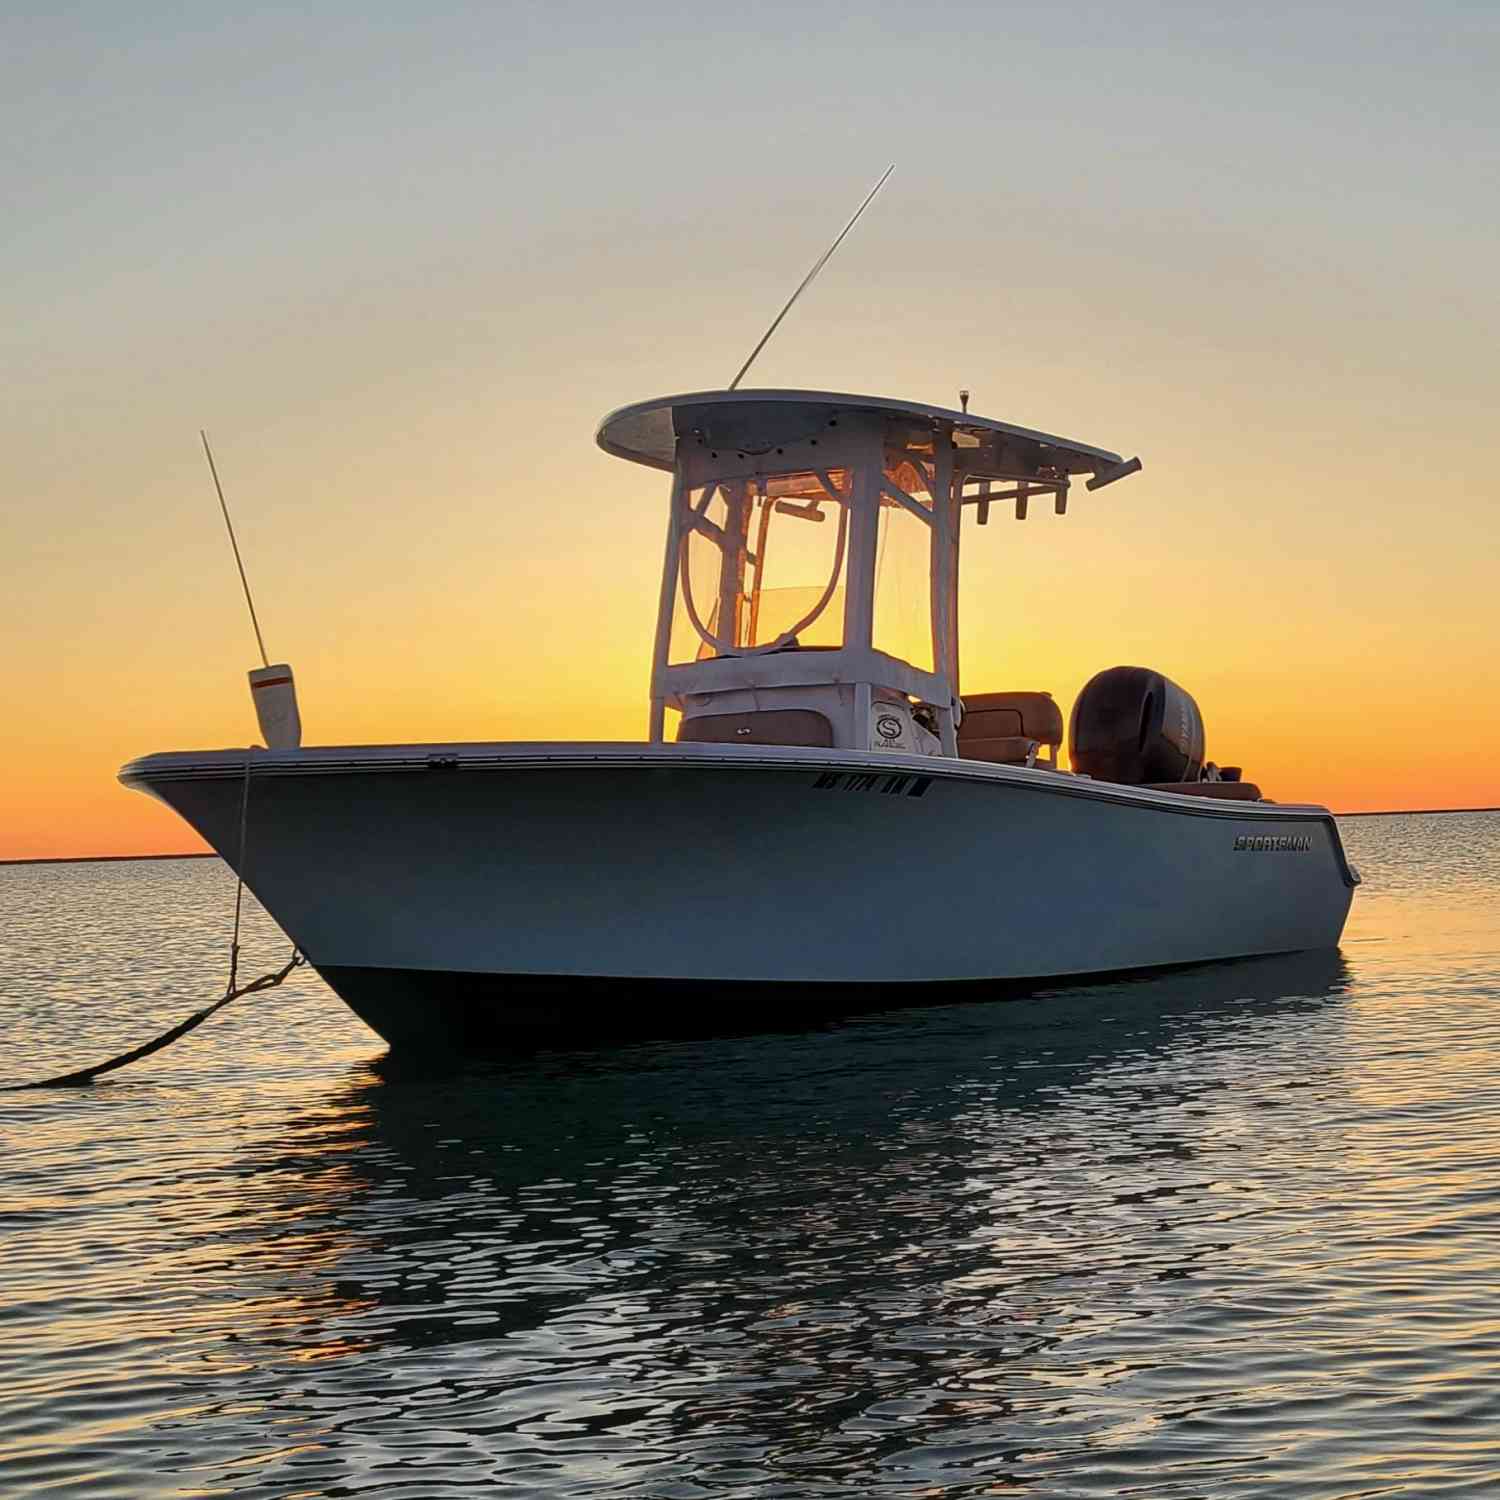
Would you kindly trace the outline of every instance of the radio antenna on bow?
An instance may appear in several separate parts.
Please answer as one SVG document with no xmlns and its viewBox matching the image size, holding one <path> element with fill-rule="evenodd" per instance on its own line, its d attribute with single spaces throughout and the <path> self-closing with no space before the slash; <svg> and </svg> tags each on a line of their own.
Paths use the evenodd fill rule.
<svg viewBox="0 0 1500 1500">
<path fill-rule="evenodd" d="M 894 162 L 888 168 L 829 247 L 814 264 L 754 348 L 728 387 L 729 391 L 736 389 L 754 361 L 773 335 L 804 290 L 809 286 L 830 259 L 885 183 L 894 170 Z"/>
<path fill-rule="evenodd" d="M 240 578 L 252 625 L 264 666 L 270 666 L 253 599 L 229 511 L 205 429 L 200 429 L 200 436 L 213 481 Z"/>
<path fill-rule="evenodd" d="M 230 541 L 262 662 L 262 668 L 251 670 L 248 675 L 259 726 L 268 749 L 297 749 L 301 741 L 301 721 L 292 669 L 287 663 L 270 664 L 233 524 L 206 433 L 200 428 L 200 436 Z"/>
</svg>

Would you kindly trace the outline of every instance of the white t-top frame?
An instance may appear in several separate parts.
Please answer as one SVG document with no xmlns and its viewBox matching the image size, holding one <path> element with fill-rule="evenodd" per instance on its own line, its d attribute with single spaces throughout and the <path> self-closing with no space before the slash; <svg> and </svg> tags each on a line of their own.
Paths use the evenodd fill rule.
<svg viewBox="0 0 1500 1500">
<path fill-rule="evenodd" d="M 793 707 L 815 708 L 830 719 L 837 748 L 869 750 L 872 703 L 911 699 L 934 710 L 941 753 L 955 756 L 958 703 L 957 590 L 961 508 L 972 504 L 983 524 L 993 503 L 1014 502 L 1020 519 L 1030 498 L 1052 494 L 1061 514 L 1072 474 L 1093 474 L 1090 489 L 1134 470 L 1116 454 L 966 413 L 879 398 L 796 391 L 737 391 L 674 397 L 622 409 L 604 420 L 597 438 L 606 451 L 674 473 L 651 678 L 650 740 L 663 741 L 667 707 L 687 715 Z M 696 632 L 716 654 L 687 662 L 670 660 L 686 539 L 714 494 L 765 499 L 768 483 L 781 475 L 820 475 L 829 505 L 838 510 L 838 561 L 827 591 L 807 619 L 827 607 L 841 566 L 844 586 L 842 642 L 835 648 L 798 649 L 794 627 L 761 644 L 736 647 L 688 594 L 685 600 Z M 881 509 L 894 506 L 909 512 L 929 527 L 929 590 L 932 671 L 878 649 L 873 642 Z M 714 619 L 729 622 L 742 607 L 743 573 L 723 583 Z M 894 470 L 905 462 L 920 476 L 931 507 L 896 484 Z M 731 509 L 742 555 L 748 547 L 749 502 Z M 848 489 L 836 495 L 826 481 L 832 471 L 848 471 Z"/>
</svg>

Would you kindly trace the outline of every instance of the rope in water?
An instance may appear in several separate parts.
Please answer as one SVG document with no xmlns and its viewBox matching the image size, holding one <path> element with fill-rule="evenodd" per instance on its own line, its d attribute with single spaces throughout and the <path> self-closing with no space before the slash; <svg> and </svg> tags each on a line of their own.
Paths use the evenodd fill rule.
<svg viewBox="0 0 1500 1500">
<path fill-rule="evenodd" d="M 240 952 L 240 933 L 247 846 L 249 793 L 251 776 L 251 758 L 247 752 L 242 792 L 240 827 L 240 852 L 228 981 L 225 994 L 173 1028 L 147 1043 L 91 1067 L 28 1083 L 4 1086 L 0 1091 L 17 1091 L 61 1087 L 78 1087 L 92 1082 L 95 1078 L 155 1053 L 193 1030 L 233 1000 L 280 985 L 307 960 L 294 948 L 289 961 L 279 970 L 268 973 L 242 986 L 236 985 Z"/>
<path fill-rule="evenodd" d="M 194 1029 L 223 1007 L 242 996 L 272 988 L 280 984 L 297 968 L 304 965 L 306 961 L 299 953 L 295 953 L 282 969 L 265 975 L 237 989 L 230 989 L 227 993 L 186 1020 L 150 1042 L 94 1066 L 42 1080 L 7 1086 L 5 1091 L 81 1086 L 89 1083 L 102 1074 L 115 1070 L 160 1050 Z"/>
</svg>

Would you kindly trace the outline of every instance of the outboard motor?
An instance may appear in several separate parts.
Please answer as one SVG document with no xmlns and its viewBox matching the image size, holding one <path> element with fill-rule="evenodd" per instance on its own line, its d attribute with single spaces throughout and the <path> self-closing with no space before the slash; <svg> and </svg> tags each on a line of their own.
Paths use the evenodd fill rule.
<svg viewBox="0 0 1500 1500">
<path fill-rule="evenodd" d="M 1068 736 L 1072 769 L 1098 780 L 1131 785 L 1196 782 L 1202 773 L 1205 748 L 1204 724 L 1198 706 L 1189 694 L 1158 672 L 1143 668 L 1121 666 L 1098 673 L 1082 689 L 1073 705 Z"/>
</svg>

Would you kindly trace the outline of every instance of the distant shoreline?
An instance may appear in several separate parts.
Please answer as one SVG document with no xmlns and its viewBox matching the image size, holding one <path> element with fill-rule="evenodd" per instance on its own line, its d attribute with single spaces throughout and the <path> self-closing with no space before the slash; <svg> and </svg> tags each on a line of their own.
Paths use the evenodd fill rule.
<svg viewBox="0 0 1500 1500">
<path fill-rule="evenodd" d="M 1403 809 L 1374 810 L 1335 813 L 1334 816 L 1341 819 L 1346 818 L 1377 816 L 1442 815 L 1457 815 L 1500 812 L 1500 806 L 1482 806 L 1480 807 L 1453 808 Z"/>
<path fill-rule="evenodd" d="M 0 859 L 0 866 L 155 861 L 220 858 L 212 851 L 183 853 L 165 853 L 99 856 L 34 857 L 15 859 Z"/>
<path fill-rule="evenodd" d="M 14 859 L 0 859 L 0 867 L 13 866 L 87 863 L 105 863 L 199 859 L 215 859 L 220 857 L 212 851 L 201 852 L 124 855 L 41 857 Z M 1459 808 L 1395 809 L 1334 813 L 1338 819 L 1383 816 L 1425 816 L 1458 815 L 1500 812 L 1500 806 Z"/>
</svg>

